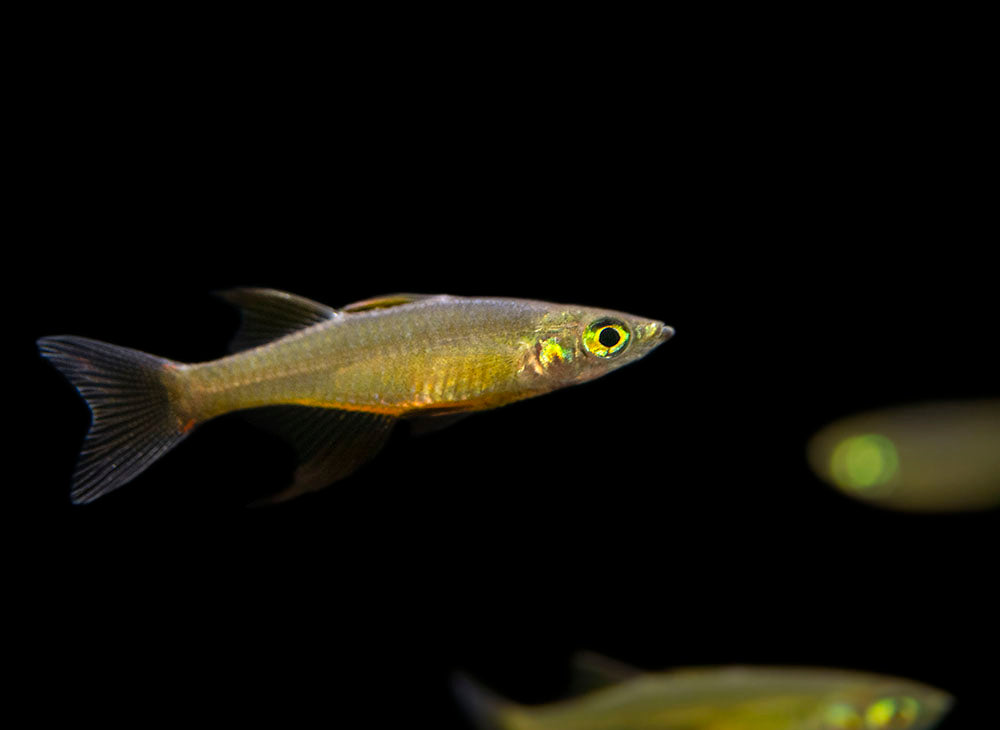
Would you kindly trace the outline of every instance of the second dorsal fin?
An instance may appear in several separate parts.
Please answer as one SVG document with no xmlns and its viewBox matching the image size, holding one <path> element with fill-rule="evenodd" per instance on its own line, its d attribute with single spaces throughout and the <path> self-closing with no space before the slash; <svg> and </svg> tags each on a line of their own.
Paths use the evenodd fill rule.
<svg viewBox="0 0 1000 730">
<path fill-rule="evenodd" d="M 341 310 L 346 313 L 350 313 L 387 308 L 431 298 L 444 298 L 448 295 L 413 294 L 415 293 L 397 293 L 395 294 L 383 295 L 345 305 Z"/>
<path fill-rule="evenodd" d="M 222 298 L 239 308 L 242 314 L 242 323 L 230 346 L 230 352 L 237 352 L 260 346 L 302 329 L 339 316 L 338 312 L 330 307 L 296 295 L 272 289 L 260 288 L 237 288 L 215 292 Z"/>
</svg>

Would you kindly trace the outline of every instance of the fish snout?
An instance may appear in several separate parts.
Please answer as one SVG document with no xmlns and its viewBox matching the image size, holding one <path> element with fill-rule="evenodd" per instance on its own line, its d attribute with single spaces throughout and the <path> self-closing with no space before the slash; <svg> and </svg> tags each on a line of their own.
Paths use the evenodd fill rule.
<svg viewBox="0 0 1000 730">
<path fill-rule="evenodd" d="M 659 321 L 650 321 L 639 326 L 638 331 L 639 339 L 647 342 L 653 345 L 657 345 L 669 339 L 675 334 L 675 330 L 671 327 Z"/>
</svg>

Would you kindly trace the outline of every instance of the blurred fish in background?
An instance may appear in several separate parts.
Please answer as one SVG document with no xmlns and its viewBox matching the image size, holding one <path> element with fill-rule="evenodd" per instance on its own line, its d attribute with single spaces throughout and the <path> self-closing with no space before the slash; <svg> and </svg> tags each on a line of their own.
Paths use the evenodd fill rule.
<svg viewBox="0 0 1000 730">
<path fill-rule="evenodd" d="M 464 675 L 456 675 L 453 686 L 461 704 L 482 730 L 888 730 L 892 729 L 925 730 L 935 727 L 953 705 L 950 694 L 911 680 L 860 672 L 832 669 L 777 667 L 725 667 L 682 669 L 659 673 L 645 673 L 591 652 L 582 652 L 574 658 L 574 685 L 584 693 L 577 698 L 530 708 L 503 699 Z"/>
<path fill-rule="evenodd" d="M 929 402 L 870 411 L 846 417 L 831 424 L 814 435 L 808 446 L 808 459 L 813 470 L 822 479 L 849 496 L 884 507 L 907 511 L 946 512 L 986 509 L 1000 505 L 1000 399 Z"/>
</svg>

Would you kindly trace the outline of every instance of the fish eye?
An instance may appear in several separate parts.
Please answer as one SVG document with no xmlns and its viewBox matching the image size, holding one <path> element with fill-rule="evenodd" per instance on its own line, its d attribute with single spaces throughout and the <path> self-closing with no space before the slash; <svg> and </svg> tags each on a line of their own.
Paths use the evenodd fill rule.
<svg viewBox="0 0 1000 730">
<path fill-rule="evenodd" d="M 865 727 L 874 730 L 893 730 L 910 728 L 917 719 L 920 711 L 920 704 L 913 697 L 884 697 L 869 705 L 865 711 Z"/>
<path fill-rule="evenodd" d="M 600 319 L 590 324 L 583 333 L 583 345 L 588 352 L 599 357 L 608 357 L 616 355 L 623 351 L 630 338 L 630 333 L 623 322 L 612 319 Z"/>
</svg>

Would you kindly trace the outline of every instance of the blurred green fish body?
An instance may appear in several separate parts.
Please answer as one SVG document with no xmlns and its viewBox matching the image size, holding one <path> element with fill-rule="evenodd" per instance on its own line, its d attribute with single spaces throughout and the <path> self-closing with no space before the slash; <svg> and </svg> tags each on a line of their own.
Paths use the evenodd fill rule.
<svg viewBox="0 0 1000 730">
<path fill-rule="evenodd" d="M 954 511 L 986 509 L 1000 505 L 1000 399 L 930 402 L 870 411 L 843 418 L 824 428 L 811 439 L 808 450 L 810 464 L 818 476 L 852 497 L 884 507 L 910 511 Z"/>
<path fill-rule="evenodd" d="M 610 665 L 603 686 L 574 699 L 530 708 L 501 699 L 461 674 L 454 681 L 458 699 L 483 730 L 928 730 L 936 725 L 953 704 L 949 694 L 917 682 L 861 672 L 808 668 L 740 667 L 683 669 L 660 673 L 624 672 L 624 668 L 605 658 L 586 653 L 577 658 L 577 673 L 592 677 Z"/>
<path fill-rule="evenodd" d="M 262 408 L 270 426 L 297 447 L 300 463 L 293 482 L 276 500 L 318 489 L 349 474 L 381 449 L 398 418 L 481 411 L 592 379 L 642 357 L 674 333 L 662 323 L 619 312 L 521 299 L 395 294 L 355 303 L 338 310 L 294 295 L 267 289 L 235 289 L 221 294 L 243 310 L 243 323 L 230 356 L 200 364 L 185 364 L 85 338 L 66 336 L 40 338 L 39 349 L 76 387 L 92 408 L 92 423 L 74 475 L 73 501 L 86 503 L 130 481 L 203 422 L 228 412 Z"/>
</svg>

